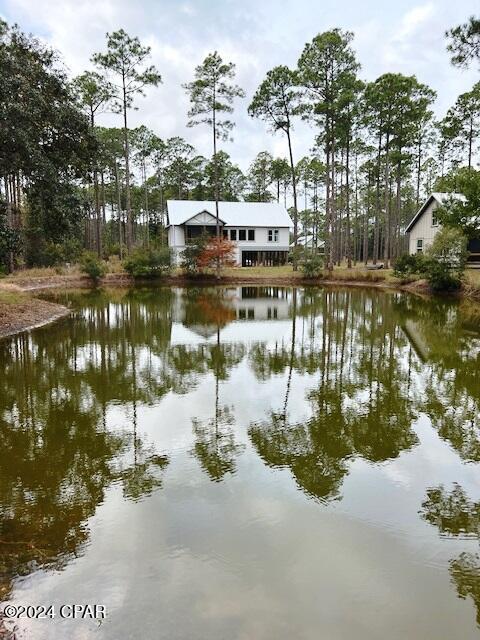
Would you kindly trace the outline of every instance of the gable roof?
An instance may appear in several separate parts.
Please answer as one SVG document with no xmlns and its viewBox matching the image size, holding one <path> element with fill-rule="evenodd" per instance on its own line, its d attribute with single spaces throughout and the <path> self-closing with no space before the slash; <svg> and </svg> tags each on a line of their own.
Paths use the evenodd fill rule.
<svg viewBox="0 0 480 640">
<path fill-rule="evenodd" d="M 450 199 L 458 200 L 464 202 L 466 201 L 466 197 L 462 194 L 459 193 L 433 192 L 426 200 L 415 215 L 407 226 L 405 230 L 406 233 L 410 232 L 421 217 L 427 208 L 433 201 L 437 202 L 439 206 L 442 206 Z"/>
<path fill-rule="evenodd" d="M 215 224 L 216 216 L 208 211 L 204 209 L 200 211 L 193 216 L 189 218 L 184 221 L 186 223 L 192 223 L 193 220 L 198 224 L 211 224 L 213 219 L 213 224 Z M 219 224 L 225 225 L 225 221 L 219 216 Z"/>
<path fill-rule="evenodd" d="M 248 202 L 221 202 L 219 204 L 219 217 L 226 226 L 253 227 L 289 227 L 293 226 L 286 209 L 278 203 Z M 198 214 L 205 211 L 215 216 L 215 201 L 167 200 L 167 206 L 169 225 L 181 225 Z"/>
</svg>

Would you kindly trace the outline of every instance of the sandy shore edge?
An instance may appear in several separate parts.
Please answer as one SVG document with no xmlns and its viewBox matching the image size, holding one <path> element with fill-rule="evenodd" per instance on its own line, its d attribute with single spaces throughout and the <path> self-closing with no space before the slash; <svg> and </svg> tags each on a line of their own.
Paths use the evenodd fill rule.
<svg viewBox="0 0 480 640">
<path fill-rule="evenodd" d="M 4 303 L 0 296 L 0 339 L 25 331 L 30 330 L 48 324 L 68 315 L 71 311 L 66 307 L 56 303 L 41 300 L 27 296 L 19 300 L 20 301 Z"/>
</svg>

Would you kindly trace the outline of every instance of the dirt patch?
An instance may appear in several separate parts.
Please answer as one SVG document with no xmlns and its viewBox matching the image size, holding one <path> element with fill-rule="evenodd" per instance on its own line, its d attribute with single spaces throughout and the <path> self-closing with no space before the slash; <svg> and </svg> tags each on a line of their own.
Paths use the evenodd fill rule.
<svg viewBox="0 0 480 640">
<path fill-rule="evenodd" d="M 0 295 L 0 339 L 25 330 L 34 328 L 46 324 L 69 314 L 70 312 L 68 308 L 62 305 L 33 298 L 26 296 L 12 301 L 10 300 L 4 301 Z"/>
</svg>

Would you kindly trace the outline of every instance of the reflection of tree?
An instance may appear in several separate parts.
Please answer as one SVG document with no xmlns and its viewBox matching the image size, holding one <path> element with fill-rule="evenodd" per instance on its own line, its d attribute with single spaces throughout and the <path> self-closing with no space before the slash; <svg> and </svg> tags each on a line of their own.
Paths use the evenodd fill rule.
<svg viewBox="0 0 480 640">
<path fill-rule="evenodd" d="M 438 527 L 440 534 L 457 537 L 473 537 L 479 539 L 480 533 L 480 502 L 476 503 L 470 500 L 463 488 L 455 483 L 452 492 L 447 492 L 443 486 L 427 489 L 427 498 L 422 504 L 421 515 L 427 522 Z M 451 578 L 457 589 L 458 596 L 463 599 L 471 596 L 477 611 L 477 623 L 480 627 L 480 557 L 479 553 L 462 552 L 458 557 L 451 560 L 449 564 Z"/>
<path fill-rule="evenodd" d="M 227 290 L 219 288 L 188 288 L 183 291 L 184 313 L 184 326 L 191 328 L 204 337 L 208 337 L 231 322 L 236 319 L 236 313 L 232 303 L 232 299 Z"/>
<path fill-rule="evenodd" d="M 145 492 L 151 492 L 155 486 L 146 473 L 140 478 L 137 467 L 125 465 L 124 459 L 131 448 L 132 440 L 128 434 L 106 431 L 101 425 L 100 415 L 95 408 L 82 411 L 81 405 L 69 401 L 59 408 L 52 403 L 50 414 L 37 421 L 35 429 L 16 428 L 2 420 L 0 424 L 0 437 L 2 444 L 2 465 L 0 489 L 0 573 L 4 577 L 0 582 L 0 597 L 6 596 L 10 589 L 10 580 L 17 575 L 25 575 L 40 567 L 63 568 L 71 558 L 80 555 L 89 535 L 87 522 L 103 499 L 107 488 L 118 481 L 125 485 L 125 497 L 137 499 Z M 161 461 L 163 469 L 168 463 L 168 458 L 156 456 L 151 447 L 145 464 L 151 465 Z"/>
<path fill-rule="evenodd" d="M 471 536 L 478 537 L 480 533 L 480 503 L 475 503 L 470 500 L 462 487 L 455 483 L 453 490 L 449 493 L 441 486 L 427 489 L 427 498 L 422 504 L 421 516 L 431 524 L 437 526 L 441 534 L 456 536 Z"/>
<path fill-rule="evenodd" d="M 156 353 L 167 350 L 170 334 L 171 295 L 160 292 L 155 303 L 150 294 L 139 291 L 134 294 L 114 293 L 111 298 L 102 293 L 87 294 L 74 322 L 67 320 L 56 325 L 54 341 L 48 328 L 0 342 L 0 366 L 3 374 L 0 398 L 0 440 L 2 448 L 2 464 L 0 474 L 0 591 L 0 597 L 8 595 L 13 577 L 27 574 L 39 567 L 62 568 L 73 557 L 81 553 L 89 535 L 87 522 L 104 499 L 105 491 L 115 483 L 123 483 L 125 498 L 138 499 L 161 485 L 161 472 L 168 463 L 168 457 L 157 455 L 152 447 L 144 444 L 135 429 L 134 434 L 106 429 L 106 410 L 110 402 L 150 402 L 157 393 L 154 359 L 146 360 L 139 357 L 139 344 L 148 344 Z M 172 387 L 172 375 L 168 374 L 168 390 Z M 132 467 L 127 461 L 133 458 Z"/>
<path fill-rule="evenodd" d="M 475 605 L 477 613 L 476 616 L 477 625 L 480 625 L 480 554 L 464 552 L 457 558 L 450 561 L 450 573 L 453 581 L 456 586 L 459 598 L 465 599 L 470 595 Z"/>
<path fill-rule="evenodd" d="M 427 414 L 442 438 L 450 443 L 465 461 L 480 461 L 480 337 L 477 325 L 472 324 L 471 318 L 458 303 L 447 300 L 439 299 L 425 301 L 414 297 L 401 297 L 395 307 L 402 327 L 415 349 L 420 359 L 427 362 L 429 375 L 425 377 L 425 388 L 418 400 L 419 409 Z"/>
<path fill-rule="evenodd" d="M 212 480 L 221 481 L 226 473 L 235 473 L 235 458 L 242 452 L 244 447 L 235 443 L 235 437 L 231 426 L 234 422 L 233 411 L 228 406 L 220 407 L 219 400 L 219 379 L 225 380 L 230 367 L 227 367 L 229 350 L 223 348 L 220 341 L 220 328 L 218 325 L 216 335 L 216 343 L 210 354 L 208 361 L 209 368 L 214 373 L 215 383 L 215 400 L 214 417 L 203 425 L 197 418 L 193 419 L 193 430 L 195 437 L 194 453 L 203 468 Z"/>
<path fill-rule="evenodd" d="M 243 451 L 244 447 L 235 443 L 235 437 L 231 426 L 234 422 L 232 409 L 227 406 L 221 407 L 217 406 L 214 418 L 203 424 L 197 419 L 193 419 L 193 430 L 195 437 L 194 454 L 199 461 L 203 469 L 213 481 L 221 481 L 227 473 L 233 474 L 236 469 L 236 457 Z"/>
<path fill-rule="evenodd" d="M 442 438 L 447 439 L 464 460 L 480 460 L 480 341 L 470 326 L 466 328 L 458 306 L 445 302 L 426 303 L 392 293 L 313 289 L 285 292 L 293 330 L 289 339 L 259 343 L 220 343 L 220 330 L 235 317 L 228 291 L 195 289 L 179 295 L 168 287 L 82 294 L 80 302 L 78 296 L 68 294 L 77 316 L 60 322 L 53 331 L 45 329 L 0 342 L 0 443 L 3 449 L 0 476 L 0 572 L 7 576 L 1 587 L 7 594 L 13 575 L 31 572 L 37 566 L 63 566 L 88 540 L 87 522 L 113 482 L 123 486 L 125 498 L 136 500 L 160 487 L 167 458 L 155 452 L 137 430 L 137 413 L 142 406 L 153 405 L 168 393 L 189 394 L 204 377 L 212 378 L 213 417 L 202 424 L 194 421 L 194 453 L 209 476 L 216 481 L 233 472 L 242 447 L 235 442 L 231 408 L 220 402 L 221 384 L 247 355 L 252 376 L 261 381 L 283 375 L 285 384 L 282 397 L 274 398 L 265 420 L 251 425 L 249 435 L 260 456 L 270 466 L 287 466 L 301 489 L 320 499 L 338 498 L 352 458 L 360 457 L 373 463 L 393 458 L 417 443 L 410 425 L 419 411 L 426 412 Z M 209 337 L 200 344 L 170 344 L 177 302 L 188 326 Z M 114 405 L 127 408 L 132 423 L 128 433 L 108 430 L 108 410 Z M 300 400 L 310 411 L 305 420 L 294 419 L 296 380 L 301 376 L 307 390 Z M 421 350 L 405 329 L 407 321 L 410 328 L 420 327 Z"/>
<path fill-rule="evenodd" d="M 153 446 L 146 447 L 141 440 L 137 438 L 134 447 L 134 463 L 121 473 L 121 479 L 123 483 L 125 497 L 137 501 L 144 497 L 149 495 L 155 490 L 162 487 L 163 472 L 169 462 L 169 458 L 164 455 L 157 455 Z"/>
<path fill-rule="evenodd" d="M 339 496 L 342 481 L 348 470 L 348 459 L 358 455 L 375 462 L 398 456 L 400 452 L 413 446 L 418 441 L 410 426 L 414 416 L 409 397 L 409 368 L 404 366 L 403 343 L 399 338 L 395 319 L 388 316 L 388 299 L 373 295 L 370 308 L 365 305 L 366 300 L 345 291 L 309 291 L 307 300 L 299 306 L 299 315 L 319 314 L 297 333 L 292 318 L 292 342 L 288 358 L 285 346 L 283 361 L 289 390 L 292 370 L 318 371 L 318 384 L 307 395 L 312 407 L 312 417 L 303 423 L 288 424 L 286 410 L 270 414 L 269 420 L 251 426 L 249 432 L 251 440 L 266 463 L 275 466 L 288 466 L 300 486 L 310 494 L 322 499 L 331 499 Z M 268 349 L 254 351 L 256 371 L 266 376 L 271 359 Z"/>
</svg>

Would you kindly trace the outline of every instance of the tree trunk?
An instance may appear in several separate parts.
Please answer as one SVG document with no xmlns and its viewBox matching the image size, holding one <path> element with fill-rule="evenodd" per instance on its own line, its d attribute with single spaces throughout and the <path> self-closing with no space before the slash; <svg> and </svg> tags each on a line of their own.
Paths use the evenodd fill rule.
<svg viewBox="0 0 480 640">
<path fill-rule="evenodd" d="M 348 131 L 346 145 L 346 166 L 345 164 L 346 172 L 345 180 L 346 196 L 346 248 L 347 268 L 352 269 L 352 257 L 351 234 L 350 211 L 350 188 L 349 173 L 350 169 L 349 167 L 350 145 L 350 133 Z"/>
<path fill-rule="evenodd" d="M 330 232 L 331 210 L 331 162 L 330 143 L 327 134 L 326 145 L 326 190 L 326 207 L 324 229 L 324 233 L 325 237 L 324 242 L 324 256 L 325 266 L 330 272 L 332 269 L 330 258 L 331 235 Z M 326 123 L 328 126 L 328 117 Z"/>
<path fill-rule="evenodd" d="M 217 242 L 219 242 L 220 236 L 219 213 L 219 201 L 218 178 L 217 140 L 216 121 L 216 111 L 215 107 L 216 101 L 216 88 L 214 84 L 213 95 L 213 103 L 212 120 L 213 142 L 214 177 L 215 215 L 216 213 L 216 234 Z M 216 265 L 216 277 L 218 281 L 220 278 L 220 262 L 219 257 L 217 254 Z"/>
<path fill-rule="evenodd" d="M 290 130 L 290 127 L 288 123 L 286 130 L 288 144 L 290 164 L 292 181 L 293 197 L 294 221 L 293 219 L 294 227 L 293 240 L 294 244 L 293 267 L 294 272 L 298 270 L 298 258 L 297 254 L 298 232 L 298 217 L 297 198 L 296 179 L 296 175 L 292 149 Z"/>
<path fill-rule="evenodd" d="M 121 188 L 120 184 L 119 175 L 118 162 L 115 162 L 116 179 L 117 197 L 118 224 L 119 226 L 119 251 L 120 259 L 123 259 L 123 252 L 122 229 L 122 219 L 121 196 Z"/>
<path fill-rule="evenodd" d="M 133 219 L 131 205 L 130 180 L 129 163 L 129 142 L 127 116 L 127 101 L 125 79 L 124 73 L 122 76 L 123 98 L 124 139 L 125 176 L 126 215 L 127 213 L 126 230 L 126 238 L 127 252 L 130 253 L 133 247 Z"/>
</svg>

